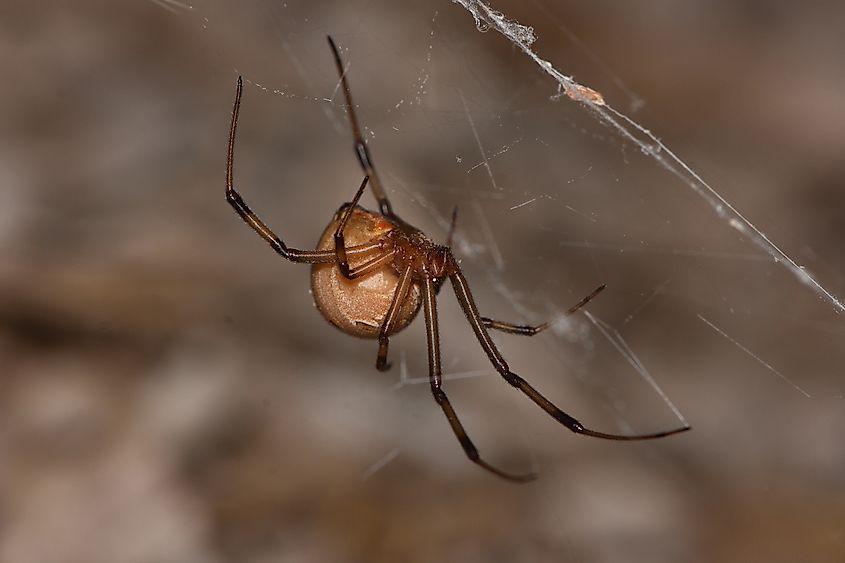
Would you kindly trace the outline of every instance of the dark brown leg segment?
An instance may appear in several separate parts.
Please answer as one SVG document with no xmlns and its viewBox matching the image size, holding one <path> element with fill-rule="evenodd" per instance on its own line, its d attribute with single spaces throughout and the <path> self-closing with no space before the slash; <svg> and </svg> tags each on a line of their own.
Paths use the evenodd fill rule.
<svg viewBox="0 0 845 563">
<path fill-rule="evenodd" d="M 547 329 L 551 324 L 548 322 L 535 326 L 529 325 L 518 325 L 499 321 L 486 317 L 481 317 L 484 326 L 489 329 L 493 329 L 512 334 L 528 336 L 532 336 Z M 605 289 L 606 285 L 602 284 L 590 294 L 580 300 L 577 304 L 570 308 L 564 316 L 568 316 L 574 313 L 583 307 Z"/>
<path fill-rule="evenodd" d="M 363 274 L 356 271 L 354 276 L 348 262 L 348 250 L 345 245 L 344 232 L 345 227 L 353 211 L 357 205 L 368 182 L 369 177 L 365 176 L 353 199 L 348 205 L 334 234 L 335 250 L 338 268 L 343 276 L 350 280 Z M 368 262 L 355 270 L 359 270 L 370 263 Z M 378 247 L 378 242 L 373 244 Z"/>
<path fill-rule="evenodd" d="M 226 183 L 226 199 L 240 217 L 251 227 L 282 257 L 293 262 L 310 263 L 333 263 L 337 259 L 334 251 L 309 251 L 290 248 L 253 212 L 233 186 L 233 171 L 234 149 L 237 124 L 243 88 L 242 80 L 240 76 L 238 79 L 228 143 Z M 370 251 L 379 245 L 362 245 L 353 249 L 346 249 L 357 255 Z"/>
<path fill-rule="evenodd" d="M 424 287 L 424 310 L 425 314 L 429 360 L 429 374 L 432 393 L 436 401 L 442 409 L 452 429 L 469 459 L 488 471 L 504 479 L 517 482 L 526 482 L 537 478 L 535 473 L 517 475 L 505 472 L 484 461 L 463 427 L 446 394 L 442 389 L 442 376 L 440 359 L 438 327 L 435 290 L 434 284 L 430 279 L 426 279 Z"/>
<path fill-rule="evenodd" d="M 376 366 L 379 371 L 385 371 L 389 370 L 391 365 L 387 362 L 387 358 L 389 342 L 389 335 L 392 331 L 402 305 L 407 297 L 411 285 L 412 277 L 412 271 L 409 267 L 401 275 L 395 291 L 390 305 L 380 328 L 378 339 L 379 345 Z"/>
<path fill-rule="evenodd" d="M 330 35 L 328 41 L 334 56 L 341 82 L 346 102 L 349 119 L 353 134 L 355 152 L 364 172 L 370 179 L 371 188 L 378 203 L 381 214 L 391 217 L 393 216 L 392 208 L 386 196 L 374 167 L 369 151 L 361 133 L 356 114 L 354 104 L 348 84 L 344 67 L 339 51 Z"/>
<path fill-rule="evenodd" d="M 478 340 L 494 367 L 507 382 L 521 391 L 557 421 L 575 433 L 606 439 L 623 441 L 655 439 L 689 430 L 690 426 L 685 426 L 671 430 L 639 435 L 622 435 L 603 433 L 586 428 L 577 420 L 560 409 L 519 376 L 512 372 L 490 337 L 471 295 L 467 282 L 454 258 L 450 257 L 448 264 L 449 276 L 458 300 Z"/>
</svg>

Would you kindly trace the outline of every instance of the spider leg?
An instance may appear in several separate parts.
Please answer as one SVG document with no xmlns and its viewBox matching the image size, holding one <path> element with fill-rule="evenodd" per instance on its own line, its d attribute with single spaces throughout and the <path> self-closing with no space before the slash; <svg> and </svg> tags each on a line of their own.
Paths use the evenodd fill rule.
<svg viewBox="0 0 845 563">
<path fill-rule="evenodd" d="M 517 475 L 505 472 L 481 459 L 480 454 L 466 432 L 442 387 L 442 375 L 440 357 L 438 327 L 435 290 L 434 282 L 430 278 L 426 278 L 424 284 L 424 307 L 429 360 L 429 374 L 431 390 L 435 400 L 442 409 L 451 427 L 468 458 L 473 462 L 490 472 L 504 479 L 517 482 L 527 482 L 535 479 L 537 475 L 533 473 Z"/>
<path fill-rule="evenodd" d="M 374 195 L 378 203 L 381 214 L 391 217 L 393 216 L 392 208 L 374 168 L 371 156 L 362 136 L 355 111 L 351 93 L 349 88 L 343 63 L 337 47 L 332 38 L 328 36 L 328 41 L 334 56 L 346 102 L 348 114 L 354 138 L 354 150 L 365 173 L 371 180 L 370 184 Z"/>
<path fill-rule="evenodd" d="M 353 269 L 348 272 L 347 279 L 353 280 L 359 277 L 364 276 L 384 267 L 388 263 L 393 260 L 396 253 L 395 249 L 374 257 Z"/>
<path fill-rule="evenodd" d="M 507 333 L 528 336 L 533 336 L 545 330 L 551 325 L 548 321 L 539 325 L 520 325 L 499 321 L 486 317 L 481 317 L 481 321 L 487 329 L 492 329 Z"/>
<path fill-rule="evenodd" d="M 228 143 L 226 182 L 226 199 L 242 219 L 251 227 L 279 254 L 284 258 L 293 262 L 308 263 L 334 263 L 337 259 L 334 250 L 320 251 L 309 251 L 290 248 L 253 212 L 233 186 L 233 172 L 234 150 L 237 124 L 243 88 L 242 77 L 238 79 Z M 360 255 L 378 248 L 378 244 L 366 244 L 347 249 L 350 254 Z"/>
<path fill-rule="evenodd" d="M 490 337 L 473 299 L 467 282 L 454 258 L 450 256 L 446 266 L 457 298 L 478 340 L 494 367 L 509 384 L 521 391 L 553 418 L 573 432 L 599 438 L 624 441 L 654 439 L 682 432 L 691 429 L 688 425 L 671 430 L 639 435 L 621 435 L 605 433 L 592 430 L 585 427 L 577 420 L 560 409 L 518 375 L 513 373 Z"/>
<path fill-rule="evenodd" d="M 369 176 L 365 176 L 352 201 L 347 205 L 343 215 L 334 234 L 335 246 L 335 251 L 338 268 L 343 276 L 350 280 L 362 274 L 357 273 L 354 277 L 348 262 L 347 251 L 343 232 L 348 221 L 353 211 L 357 205 L 369 180 Z"/>
<path fill-rule="evenodd" d="M 481 317 L 484 326 L 489 329 L 493 329 L 508 333 L 528 336 L 532 336 L 547 329 L 551 324 L 548 322 L 537 325 L 518 325 L 495 320 L 487 317 Z M 564 317 L 570 316 L 588 303 L 606 288 L 606 284 L 602 284 L 590 294 L 583 298 L 575 305 L 567 311 Z"/>
<path fill-rule="evenodd" d="M 379 345 L 376 366 L 379 371 L 387 371 L 392 366 L 387 361 L 387 357 L 389 342 L 388 336 L 392 331 L 406 297 L 410 289 L 412 280 L 412 268 L 407 268 L 402 273 L 400 277 L 390 305 L 380 328 L 378 339 Z"/>
</svg>

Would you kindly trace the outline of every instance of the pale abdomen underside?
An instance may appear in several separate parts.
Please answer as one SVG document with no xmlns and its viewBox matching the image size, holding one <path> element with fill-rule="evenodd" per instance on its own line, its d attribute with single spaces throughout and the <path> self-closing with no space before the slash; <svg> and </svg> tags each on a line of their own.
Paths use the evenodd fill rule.
<svg viewBox="0 0 845 563">
<path fill-rule="evenodd" d="M 389 264 L 371 274 L 352 280 L 345 278 L 335 264 L 316 264 L 312 266 L 311 284 L 312 294 L 317 308 L 329 322 L 346 333 L 365 338 L 376 338 L 393 297 L 400 277 Z M 394 226 L 381 216 L 357 207 L 352 213 L 344 231 L 346 247 L 369 243 L 391 230 Z M 418 284 L 413 283 L 407 296 L 402 304 L 395 326 L 389 334 L 396 334 L 413 320 L 421 305 L 421 294 Z M 317 250 L 334 250 L 334 234 L 340 220 L 337 214 L 318 240 Z M 350 267 L 354 268 L 379 254 L 380 250 L 376 249 L 366 254 L 350 259 Z"/>
</svg>

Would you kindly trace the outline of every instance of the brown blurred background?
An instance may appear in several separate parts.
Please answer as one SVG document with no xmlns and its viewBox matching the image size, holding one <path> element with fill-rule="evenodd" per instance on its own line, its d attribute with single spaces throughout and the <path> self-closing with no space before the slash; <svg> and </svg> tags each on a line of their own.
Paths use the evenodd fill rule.
<svg viewBox="0 0 845 563">
<path fill-rule="evenodd" d="M 845 395 L 842 315 L 712 212 L 695 193 L 572 101 L 555 99 L 556 85 L 499 33 L 479 33 L 467 11 L 452 2 L 326 1 L 48 1 L 7 0 L 0 9 L 2 89 L 0 247 L 0 562 L 194 562 L 845 561 Z M 496 1 L 494 7 L 537 31 L 536 51 L 656 134 L 836 296 L 845 296 L 845 191 L 845 7 L 827 2 L 536 2 Z M 490 461 L 514 471 L 539 470 L 540 480 L 522 487 L 500 481 L 467 462 L 427 387 L 424 331 L 416 324 L 392 340 L 393 371 L 375 372 L 375 343 L 347 337 L 324 322 L 310 302 L 307 267 L 282 262 L 234 214 L 223 199 L 226 138 L 236 76 L 246 79 L 236 156 L 236 182 L 244 197 L 293 247 L 311 248 L 337 206 L 352 196 L 360 178 L 325 36 L 331 33 L 342 46 L 360 118 L 394 206 L 403 217 L 442 241 L 453 205 L 459 207 L 457 250 L 483 313 L 519 323 L 553 319 L 602 282 L 609 289 L 588 307 L 610 338 L 581 314 L 532 339 L 495 335 L 511 366 L 583 423 L 605 432 L 648 432 L 676 426 L 680 420 L 619 350 L 627 345 L 691 425 L 691 432 L 656 442 L 616 443 L 574 436 L 494 375 L 446 286 L 439 300 L 447 391 L 478 447 Z"/>
</svg>

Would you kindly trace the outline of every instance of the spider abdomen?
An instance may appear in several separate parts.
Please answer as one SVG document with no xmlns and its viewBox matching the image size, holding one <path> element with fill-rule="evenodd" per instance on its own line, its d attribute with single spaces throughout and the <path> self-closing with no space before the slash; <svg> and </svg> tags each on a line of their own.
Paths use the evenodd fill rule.
<svg viewBox="0 0 845 563">
<path fill-rule="evenodd" d="M 390 262 L 383 267 L 362 277 L 350 280 L 343 276 L 336 264 L 316 264 L 312 265 L 311 288 L 316 307 L 329 322 L 347 334 L 365 338 L 376 338 L 399 282 L 399 275 Z M 347 247 L 365 244 L 383 239 L 397 226 L 381 215 L 356 206 L 343 230 Z M 422 297 L 418 283 L 413 283 L 399 310 L 399 314 L 391 334 L 399 332 L 412 321 L 421 307 Z M 321 235 L 316 250 L 332 250 L 335 244 L 334 235 L 340 221 L 344 205 Z M 372 251 L 354 258 L 350 257 L 350 266 L 353 268 L 385 251 L 377 248 Z"/>
</svg>

